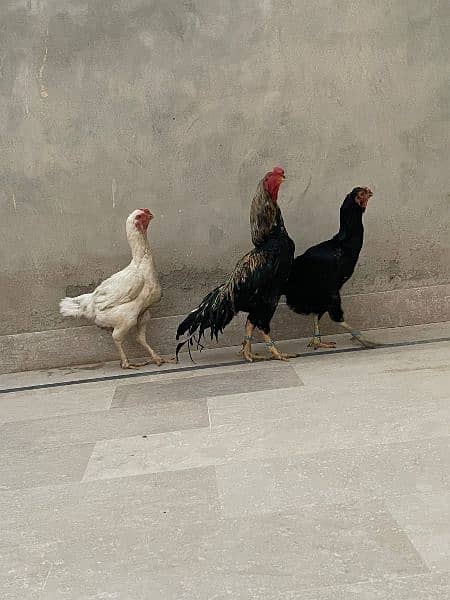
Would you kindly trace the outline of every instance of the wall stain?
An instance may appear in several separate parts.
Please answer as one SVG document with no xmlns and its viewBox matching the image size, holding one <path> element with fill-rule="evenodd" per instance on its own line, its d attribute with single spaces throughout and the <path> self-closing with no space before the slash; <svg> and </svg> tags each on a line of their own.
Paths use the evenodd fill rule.
<svg viewBox="0 0 450 600">
<path fill-rule="evenodd" d="M 47 61 L 48 55 L 48 45 L 49 31 L 47 27 L 46 34 L 44 44 L 44 50 L 42 62 L 38 74 L 38 79 L 40 86 L 40 95 L 42 99 L 48 98 L 48 89 L 43 79 L 44 72 Z"/>
<path fill-rule="evenodd" d="M 101 279 L 94 282 L 92 282 L 86 285 L 70 285 L 66 287 L 65 292 L 66 296 L 71 297 L 79 296 L 80 295 L 93 292 L 96 288 L 103 280 Z"/>
</svg>

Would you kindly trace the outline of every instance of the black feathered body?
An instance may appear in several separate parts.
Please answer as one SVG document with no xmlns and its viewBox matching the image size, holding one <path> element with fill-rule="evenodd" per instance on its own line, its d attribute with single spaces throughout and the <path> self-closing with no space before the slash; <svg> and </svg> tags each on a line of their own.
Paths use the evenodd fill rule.
<svg viewBox="0 0 450 600">
<path fill-rule="evenodd" d="M 341 302 L 340 291 L 345 282 L 352 276 L 363 244 L 364 230 L 362 220 L 363 210 L 355 201 L 355 190 L 345 198 L 340 210 L 340 231 L 331 239 L 323 242 L 310 248 L 303 254 L 295 258 L 285 291 L 287 304 L 295 312 L 301 314 L 317 314 L 320 318 L 324 313 L 328 312 L 332 320 L 339 322 L 343 321 L 343 312 Z"/>
<path fill-rule="evenodd" d="M 208 329 L 212 338 L 216 338 L 238 312 L 246 312 L 251 323 L 266 333 L 270 332 L 270 323 L 291 270 L 295 247 L 294 243 L 286 232 L 281 212 L 278 206 L 260 184 L 252 203 L 250 221 L 254 248 L 240 259 L 226 282 L 209 293 L 195 310 L 191 312 L 178 327 L 177 340 L 186 333 L 190 336 L 196 334 L 198 341 Z"/>
</svg>

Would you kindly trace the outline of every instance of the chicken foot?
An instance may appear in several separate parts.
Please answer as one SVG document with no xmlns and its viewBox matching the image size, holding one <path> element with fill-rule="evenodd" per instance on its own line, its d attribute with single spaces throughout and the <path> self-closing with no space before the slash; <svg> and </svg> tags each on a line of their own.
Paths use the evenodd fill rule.
<svg viewBox="0 0 450 600">
<path fill-rule="evenodd" d="M 273 359 L 277 360 L 286 361 L 297 356 L 296 354 L 283 353 L 279 350 L 270 336 L 262 331 L 261 332 L 265 342 L 272 356 L 263 356 L 256 353 L 252 353 L 251 348 L 251 344 L 253 340 L 253 334 L 255 327 L 251 322 L 247 320 L 245 328 L 245 335 L 241 353 L 247 362 L 265 361 Z"/>
<path fill-rule="evenodd" d="M 123 348 L 123 341 L 125 337 L 129 330 L 129 327 L 121 326 L 123 327 L 116 327 L 113 331 L 112 337 L 120 356 L 120 364 L 121 368 L 126 369 L 135 369 L 149 364 L 149 361 L 142 363 L 138 364 L 134 364 L 130 363 L 127 357 Z"/>
<path fill-rule="evenodd" d="M 251 345 L 253 340 L 253 334 L 255 327 L 251 322 L 247 320 L 245 327 L 245 332 L 244 341 L 242 345 L 242 348 L 239 354 L 242 354 L 244 358 L 247 362 L 252 362 L 270 360 L 270 358 L 262 356 L 256 353 L 252 353 L 251 349 Z"/>
<path fill-rule="evenodd" d="M 175 362 L 175 358 L 171 356 L 168 360 L 163 358 L 155 352 L 147 342 L 146 333 L 146 329 L 149 318 L 148 313 L 144 313 L 138 320 L 136 332 L 136 341 L 146 350 L 152 360 L 143 364 L 149 364 L 149 362 L 154 362 L 158 367 L 167 362 Z"/>
<path fill-rule="evenodd" d="M 285 353 L 279 350 L 274 342 L 268 334 L 262 332 L 263 337 L 265 342 L 268 347 L 269 351 L 271 352 L 272 358 L 276 360 L 287 361 L 291 358 L 296 358 L 298 354 L 290 353 Z"/>
<path fill-rule="evenodd" d="M 353 329 L 349 324 L 344 321 L 342 321 L 338 324 L 351 334 L 353 339 L 359 342 L 363 347 L 368 348 L 375 348 L 380 345 L 367 338 L 358 330 Z"/>
<path fill-rule="evenodd" d="M 319 323 L 319 318 L 317 314 L 313 314 L 314 324 L 314 330 L 313 337 L 309 343 L 308 342 L 308 347 L 313 347 L 314 350 L 317 350 L 319 348 L 326 348 L 328 349 L 337 347 L 335 341 L 326 342 L 322 342 L 321 337 Z"/>
</svg>

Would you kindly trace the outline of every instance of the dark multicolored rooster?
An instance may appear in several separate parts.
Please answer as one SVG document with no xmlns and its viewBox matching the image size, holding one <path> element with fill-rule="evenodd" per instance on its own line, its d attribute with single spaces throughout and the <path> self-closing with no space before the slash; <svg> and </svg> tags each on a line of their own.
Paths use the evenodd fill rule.
<svg viewBox="0 0 450 600">
<path fill-rule="evenodd" d="M 332 320 L 340 325 L 365 347 L 373 347 L 377 345 L 363 336 L 360 331 L 354 329 L 345 321 L 341 301 L 340 290 L 344 284 L 353 274 L 363 244 L 364 230 L 362 218 L 372 193 L 368 187 L 356 187 L 346 197 L 340 209 L 340 228 L 338 233 L 331 239 L 309 248 L 305 253 L 295 258 L 285 291 L 287 304 L 297 314 L 312 314 L 314 318 L 314 330 L 313 337 L 309 345 L 315 348 L 335 348 L 335 342 L 322 342 L 319 327 L 319 319 L 327 312 Z"/>
<path fill-rule="evenodd" d="M 177 345 L 176 355 L 187 342 L 191 346 L 195 341 L 198 347 L 205 331 L 209 330 L 211 339 L 216 338 L 240 311 L 248 313 L 242 350 L 243 357 L 249 362 L 267 359 L 252 352 L 253 333 L 255 328 L 260 330 L 273 358 L 280 360 L 286 360 L 295 356 L 283 353 L 277 348 L 270 336 L 270 324 L 289 274 L 294 256 L 295 246 L 285 229 L 281 212 L 277 203 L 279 187 L 285 178 L 284 171 L 281 167 L 276 167 L 263 178 L 259 184 L 251 206 L 250 217 L 251 233 L 254 247 L 250 252 L 240 259 L 227 281 L 210 292 L 196 308 L 179 325 L 176 336 L 177 340 L 187 332 L 188 337 Z"/>
</svg>

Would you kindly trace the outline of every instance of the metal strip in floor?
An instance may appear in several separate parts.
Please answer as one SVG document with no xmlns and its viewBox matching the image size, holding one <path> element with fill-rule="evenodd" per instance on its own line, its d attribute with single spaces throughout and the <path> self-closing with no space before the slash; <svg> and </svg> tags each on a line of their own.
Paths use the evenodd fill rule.
<svg viewBox="0 0 450 600">
<path fill-rule="evenodd" d="M 46 389 L 91 383 L 129 379 L 143 377 L 150 377 L 165 374 L 194 371 L 230 366 L 243 365 L 243 360 L 233 361 L 190 366 L 188 367 L 178 367 L 156 371 L 143 371 L 106 376 L 88 378 L 57 382 L 16 387 L 0 389 L 0 394 Z M 450 337 L 428 339 L 393 343 L 387 344 L 380 344 L 377 348 L 369 349 L 361 347 L 336 349 L 301 353 L 297 354 L 297 358 L 301 358 L 316 357 L 322 355 L 364 351 L 410 346 L 450 341 Z"/>
</svg>

